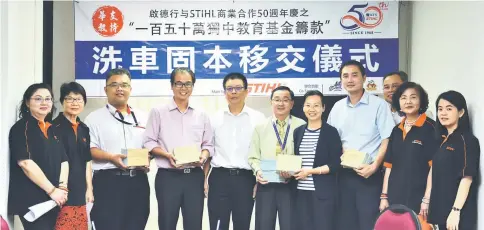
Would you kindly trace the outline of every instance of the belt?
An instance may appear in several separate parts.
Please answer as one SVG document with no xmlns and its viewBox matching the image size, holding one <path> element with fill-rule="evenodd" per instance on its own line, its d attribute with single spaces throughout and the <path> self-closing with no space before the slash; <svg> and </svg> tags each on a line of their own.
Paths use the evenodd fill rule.
<svg viewBox="0 0 484 230">
<path fill-rule="evenodd" d="M 188 174 L 200 171 L 202 171 L 202 169 L 198 167 L 194 168 L 187 168 L 183 169 L 169 168 L 159 168 L 159 170 L 167 171 L 170 172 L 174 172 L 179 173 Z"/>
<path fill-rule="evenodd" d="M 213 170 L 215 171 L 219 171 L 224 173 L 228 173 L 231 176 L 248 175 L 253 175 L 252 171 L 250 170 L 245 169 L 229 168 L 218 167 L 214 167 Z"/>
<path fill-rule="evenodd" d="M 96 170 L 95 169 L 94 174 L 103 173 L 108 173 L 112 175 L 119 176 L 124 176 L 135 177 L 136 175 L 140 175 L 145 174 L 145 172 L 141 170 L 137 169 L 130 169 L 126 170 L 116 169 L 106 169 L 104 170 Z"/>
</svg>

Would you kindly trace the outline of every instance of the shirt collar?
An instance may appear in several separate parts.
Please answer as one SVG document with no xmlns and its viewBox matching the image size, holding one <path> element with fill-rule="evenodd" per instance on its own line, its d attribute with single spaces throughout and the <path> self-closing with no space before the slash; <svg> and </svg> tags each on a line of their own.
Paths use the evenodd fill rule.
<svg viewBox="0 0 484 230">
<path fill-rule="evenodd" d="M 170 111 L 177 109 L 178 109 L 178 107 L 176 103 L 175 102 L 174 98 L 172 96 L 172 99 L 168 105 L 169 112 Z M 188 109 L 194 109 L 194 108 L 191 104 L 189 100 L 188 105 Z"/>
<path fill-rule="evenodd" d="M 119 111 L 115 108 L 115 107 L 108 103 L 107 102 L 107 107 L 110 113 L 115 114 L 117 112 L 121 112 Z M 132 108 L 128 105 L 127 106 L 127 114 L 130 115 L 131 113 Z"/>
<path fill-rule="evenodd" d="M 361 97 L 359 102 L 353 106 L 351 103 L 349 94 L 347 97 L 347 104 L 349 107 L 353 107 L 356 106 L 361 103 L 363 104 L 367 104 L 368 106 L 369 102 L 369 93 L 366 92 L 366 90 L 363 90 L 363 94 L 362 97 Z"/>
<path fill-rule="evenodd" d="M 291 117 L 290 113 L 285 119 L 286 120 L 284 120 L 287 125 L 288 123 L 288 122 Z M 272 116 L 272 120 L 273 124 L 275 121 L 276 123 L 278 119 L 277 119 L 275 115 Z"/>
<path fill-rule="evenodd" d="M 80 122 L 80 119 L 77 115 L 76 119 L 76 123 L 73 123 L 68 119 L 67 118 L 63 113 L 64 112 L 60 112 L 58 116 L 61 120 L 63 122 L 66 124 L 69 124 L 73 126 L 77 126 Z"/>
<path fill-rule="evenodd" d="M 249 108 L 245 103 L 242 110 L 238 115 L 234 115 L 235 116 L 237 116 L 246 113 L 244 114 L 249 114 Z M 228 114 L 233 115 L 230 111 L 229 108 L 228 104 L 225 108 L 224 106 L 223 112 Z"/>
</svg>

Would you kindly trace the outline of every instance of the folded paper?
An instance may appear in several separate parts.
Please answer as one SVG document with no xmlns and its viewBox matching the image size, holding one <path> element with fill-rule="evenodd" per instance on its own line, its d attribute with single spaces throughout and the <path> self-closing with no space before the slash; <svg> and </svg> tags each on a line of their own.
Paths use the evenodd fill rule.
<svg viewBox="0 0 484 230">
<path fill-rule="evenodd" d="M 50 201 L 43 202 L 35 205 L 28 208 L 29 210 L 29 212 L 24 215 L 24 217 L 27 221 L 32 222 L 33 222 L 43 215 L 51 210 L 58 205 L 56 203 L 54 200 L 48 200 Z"/>
</svg>

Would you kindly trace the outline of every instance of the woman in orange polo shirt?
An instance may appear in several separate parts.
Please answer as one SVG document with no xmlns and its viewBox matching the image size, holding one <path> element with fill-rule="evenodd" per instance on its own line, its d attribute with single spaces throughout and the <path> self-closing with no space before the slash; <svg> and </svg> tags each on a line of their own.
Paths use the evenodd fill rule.
<svg viewBox="0 0 484 230">
<path fill-rule="evenodd" d="M 64 205 L 67 200 L 68 191 L 67 186 L 68 173 L 69 167 L 63 146 L 54 130 L 50 128 L 50 123 L 52 116 L 52 111 L 56 109 L 53 105 L 53 94 L 49 85 L 42 83 L 30 85 L 25 92 L 21 103 L 19 116 L 21 119 L 14 124 L 10 130 L 9 136 L 10 160 L 10 174 L 8 206 L 9 213 L 15 215 L 19 215 L 22 223 L 25 230 L 41 230 L 54 229 L 59 208 L 54 208 L 31 223 L 23 217 L 29 211 L 28 208 L 32 206 L 46 201 L 53 200 L 60 206 Z"/>
<path fill-rule="evenodd" d="M 429 103 L 428 96 L 424 89 L 419 85 L 413 82 L 406 82 L 399 87 L 392 98 L 393 101 L 392 106 L 398 111 L 405 116 L 401 123 L 394 128 L 391 135 L 384 161 L 385 173 L 381 197 L 380 211 L 392 204 L 402 204 L 408 207 L 421 216 L 426 219 L 428 211 L 431 188 L 431 170 L 432 158 L 438 148 L 438 142 L 435 136 L 435 121 L 427 117 L 425 113 Z"/>
<path fill-rule="evenodd" d="M 57 220 L 56 230 L 88 230 L 86 203 L 92 203 L 94 199 L 93 195 L 90 144 L 89 128 L 80 120 L 78 116 L 83 110 L 87 99 L 85 89 L 79 83 L 73 82 L 62 84 L 60 90 L 60 101 L 63 106 L 63 113 L 60 113 L 53 122 L 53 127 L 59 134 L 69 160 L 70 169 L 68 182 L 69 182 L 70 197 L 65 206 L 62 208 Z"/>
</svg>

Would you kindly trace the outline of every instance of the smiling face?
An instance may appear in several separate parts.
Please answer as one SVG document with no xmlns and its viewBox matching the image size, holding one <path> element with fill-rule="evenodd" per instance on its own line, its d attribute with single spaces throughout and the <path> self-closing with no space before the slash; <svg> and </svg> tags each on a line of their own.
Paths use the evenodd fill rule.
<svg viewBox="0 0 484 230">
<path fill-rule="evenodd" d="M 362 75 L 361 71 L 359 70 L 358 66 L 354 65 L 348 65 L 343 68 L 341 72 L 341 76 L 342 84 L 345 90 L 350 94 L 359 93 L 363 91 L 363 85 L 366 79 L 366 77 Z"/>
<path fill-rule="evenodd" d="M 458 122 L 460 118 L 464 115 L 465 111 L 462 109 L 460 112 L 453 104 L 448 101 L 444 99 L 440 99 L 438 103 L 438 109 L 437 116 L 440 122 L 444 127 L 449 128 L 454 128 L 454 129 L 458 126 Z"/>
<path fill-rule="evenodd" d="M 192 93 L 194 84 L 191 75 L 187 72 L 177 72 L 174 78 L 174 83 L 171 87 L 174 94 L 174 97 L 176 101 L 184 101 L 188 100 L 188 99 Z"/>
<path fill-rule="evenodd" d="M 406 114 L 407 118 L 409 116 L 417 116 L 419 111 L 420 105 L 420 96 L 415 88 L 407 88 L 401 96 L 399 101 L 400 105 L 401 111 Z"/>
<path fill-rule="evenodd" d="M 271 102 L 272 108 L 274 115 L 283 117 L 289 115 L 292 108 L 294 104 L 294 102 L 291 97 L 290 92 L 286 90 L 277 90 L 273 95 Z"/>
<path fill-rule="evenodd" d="M 64 114 L 71 116 L 77 116 L 83 111 L 84 107 L 84 103 L 83 96 L 80 94 L 74 94 L 76 93 L 71 92 L 64 98 L 63 105 L 62 103 L 63 107 Z"/>
<path fill-rule="evenodd" d="M 127 105 L 130 94 L 132 89 L 131 86 L 131 81 L 129 77 L 125 74 L 121 74 L 123 75 L 114 75 L 110 77 L 106 83 L 106 87 L 104 89 L 108 99 L 108 103 L 114 106 L 114 107 Z"/>
<path fill-rule="evenodd" d="M 43 120 L 51 111 L 52 110 L 53 102 L 52 96 L 48 89 L 42 88 L 34 92 L 32 96 L 29 98 L 31 99 L 26 102 L 27 107 L 28 107 L 31 114 L 38 119 L 39 119 Z"/>
<path fill-rule="evenodd" d="M 324 105 L 322 103 L 322 98 L 319 97 L 321 96 L 315 95 L 311 95 L 313 96 L 308 96 L 304 102 L 303 111 L 309 122 L 310 121 L 321 121 L 321 118 L 323 113 L 325 109 Z"/>
</svg>

